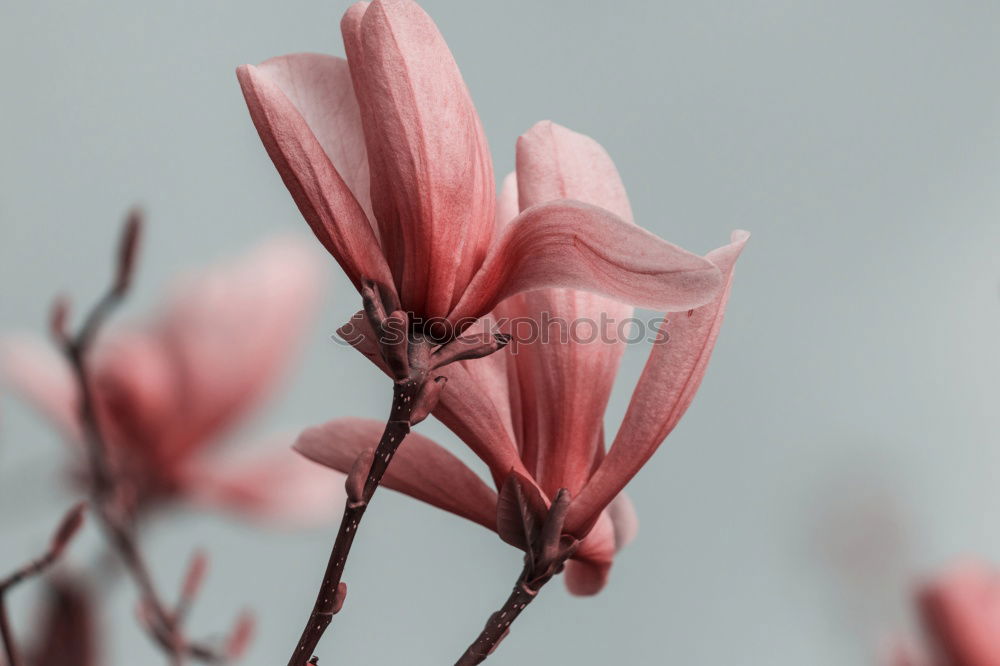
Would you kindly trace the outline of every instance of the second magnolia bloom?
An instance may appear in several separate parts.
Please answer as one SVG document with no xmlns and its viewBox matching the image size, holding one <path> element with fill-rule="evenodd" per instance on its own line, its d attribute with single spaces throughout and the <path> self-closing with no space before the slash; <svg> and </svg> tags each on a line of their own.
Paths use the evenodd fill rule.
<svg viewBox="0 0 1000 666">
<path fill-rule="evenodd" d="M 322 267 L 304 239 L 286 238 L 266 241 L 244 256 L 186 276 L 175 284 L 157 313 L 147 319 L 113 327 L 98 338 L 90 366 L 101 427 L 106 433 L 113 464 L 134 491 L 134 508 L 139 514 L 165 501 L 182 498 L 280 522 L 313 523 L 331 518 L 344 494 L 336 475 L 287 452 L 293 437 L 271 437 L 267 447 L 216 452 L 223 439 L 260 405 L 290 367 L 319 301 Z M 9 384 L 43 412 L 74 444 L 74 453 L 81 453 L 84 438 L 79 412 L 80 396 L 68 363 L 50 346 L 32 338 L 0 339 L 0 370 Z"/>
<path fill-rule="evenodd" d="M 725 276 L 726 286 L 712 301 L 696 309 L 668 314 L 664 326 L 670 341 L 654 346 L 623 423 L 610 449 L 605 451 L 603 417 L 625 343 L 621 341 L 547 343 L 537 340 L 518 345 L 518 354 L 498 353 L 486 358 L 457 363 L 441 370 L 449 381 L 434 414 L 450 428 L 488 465 L 495 488 L 503 495 L 514 477 L 539 523 L 560 489 L 568 489 L 571 499 L 563 528 L 565 535 L 582 541 L 568 564 L 566 582 L 575 594 L 594 594 L 604 586 L 615 552 L 635 534 L 637 524 L 630 502 L 620 492 L 677 423 L 696 393 L 719 331 L 733 268 L 748 235 L 737 231 L 732 243 L 708 254 L 707 259 Z M 538 124 L 518 141 L 517 176 L 508 177 L 498 207 L 507 220 L 542 201 L 570 197 L 605 207 L 632 225 L 632 214 L 625 191 L 611 159 L 594 140 L 548 122 Z M 425 437 L 413 434 L 397 454 L 382 484 L 494 529 L 513 544 L 518 536 L 505 534 L 503 515 L 498 516 L 498 493 L 450 453 Z M 619 322 L 632 315 L 632 308 L 610 298 L 570 289 L 549 289 L 521 295 L 504 302 L 494 313 L 501 318 L 539 318 L 542 312 L 570 321 L 585 319 L 598 322 L 604 314 Z M 358 419 L 341 419 L 304 432 L 296 448 L 309 458 L 346 472 L 358 454 L 378 440 L 381 423 Z M 356 342 L 367 353 L 367 342 Z"/>
</svg>

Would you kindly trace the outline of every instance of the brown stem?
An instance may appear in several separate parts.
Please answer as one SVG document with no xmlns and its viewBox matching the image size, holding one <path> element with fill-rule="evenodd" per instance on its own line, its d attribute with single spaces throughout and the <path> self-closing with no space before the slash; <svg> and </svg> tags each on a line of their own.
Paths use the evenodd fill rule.
<svg viewBox="0 0 1000 666">
<path fill-rule="evenodd" d="M 547 582 L 564 569 L 565 562 L 572 556 L 578 547 L 579 541 L 571 535 L 562 533 L 564 519 L 570 503 L 570 493 L 564 488 L 560 489 L 544 515 L 533 514 L 530 501 L 521 490 L 520 481 L 516 475 L 511 475 L 504 483 L 498 505 L 498 529 L 505 540 L 514 540 L 519 533 L 525 551 L 524 568 L 511 594 L 501 609 L 491 615 L 482 631 L 457 662 L 455 666 L 471 666 L 483 662 L 497 647 L 507 634 L 511 625 Z M 506 533 L 509 516 L 503 516 L 505 511 L 513 511 L 520 520 L 522 532 Z M 518 506 L 510 506 L 511 500 Z"/>
<path fill-rule="evenodd" d="M 139 590 L 147 620 L 146 628 L 152 638 L 169 656 L 172 665 L 181 666 L 187 657 L 206 662 L 223 662 L 224 658 L 209 647 L 187 641 L 182 634 L 177 619 L 158 593 L 135 536 L 131 517 L 121 501 L 122 485 L 109 459 L 107 443 L 98 418 L 96 402 L 86 363 L 88 353 L 107 318 L 122 301 L 129 285 L 134 264 L 140 224 L 138 215 L 134 213 L 128 219 L 121 241 L 116 276 L 108 290 L 89 313 L 76 336 L 70 337 L 64 333 L 65 305 L 58 303 L 53 313 L 53 329 L 61 344 L 73 371 L 80 395 L 79 412 L 89 461 L 91 506 L 110 544 L 119 556 Z"/>
<path fill-rule="evenodd" d="M 526 571 L 518 581 L 510 595 L 502 607 L 491 615 L 482 631 L 454 665 L 457 666 L 470 666 L 482 663 L 497 647 L 509 631 L 509 627 L 532 600 L 536 597 L 539 590 L 550 579 L 547 578 L 530 586 L 526 583 L 527 575 Z"/>
<path fill-rule="evenodd" d="M 389 418 L 377 447 L 365 482 L 360 500 L 347 502 L 342 520 L 313 609 L 296 647 L 288 662 L 288 666 L 306 666 L 313 655 L 317 645 L 343 601 L 343 593 L 340 589 L 342 576 L 354 539 L 363 516 L 395 452 L 410 430 L 411 411 L 425 381 L 423 374 L 399 381 L 394 384 L 393 400 Z"/>
<path fill-rule="evenodd" d="M 6 606 L 6 595 L 8 591 L 25 580 L 40 574 L 54 564 L 81 526 L 83 519 L 84 503 L 78 503 L 66 514 L 54 534 L 47 551 L 40 557 L 29 562 L 9 575 L 0 580 L 0 635 L 6 656 L 8 666 L 22 666 L 23 662 L 14 639 Z"/>
</svg>

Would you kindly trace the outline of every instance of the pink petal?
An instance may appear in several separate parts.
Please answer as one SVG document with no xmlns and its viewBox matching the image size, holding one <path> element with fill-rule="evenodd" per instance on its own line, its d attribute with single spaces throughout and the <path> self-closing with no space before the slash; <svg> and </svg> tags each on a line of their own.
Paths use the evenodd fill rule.
<svg viewBox="0 0 1000 666">
<path fill-rule="evenodd" d="M 246 256 L 187 278 L 177 286 L 153 333 L 161 338 L 179 378 L 178 412 L 186 416 L 176 420 L 172 444 L 177 457 L 206 444 L 257 405 L 274 386 L 294 358 L 317 305 L 322 266 L 312 247 L 298 239 L 286 238 L 266 242 Z"/>
<path fill-rule="evenodd" d="M 197 460 L 187 471 L 184 480 L 184 494 L 197 503 L 240 513 L 249 517 L 282 525 L 300 526 L 319 525 L 334 519 L 342 512 L 345 499 L 344 477 L 327 468 L 307 460 L 290 449 L 292 437 L 275 439 L 249 453 L 227 454 Z"/>
<path fill-rule="evenodd" d="M 417 433 L 410 433 L 400 446 L 383 478 L 382 485 L 477 523 L 491 530 L 496 530 L 496 493 L 459 459 L 431 440 Z M 299 437 L 294 448 L 306 458 L 345 473 L 349 472 L 359 454 L 367 449 L 376 447 L 384 429 L 384 424 L 373 420 L 352 418 L 335 420 L 306 430 Z"/>
<path fill-rule="evenodd" d="M 601 518 L 590 533 L 581 543 L 573 558 L 567 562 L 564 577 L 567 588 L 572 594 L 580 596 L 590 596 L 599 593 L 607 583 L 615 552 L 613 530 L 608 514 L 602 514 Z"/>
<path fill-rule="evenodd" d="M 512 423 L 506 373 L 507 356 L 504 350 L 483 358 L 455 363 L 441 368 L 438 372 L 447 378 L 448 382 L 434 411 L 434 416 L 456 434 L 489 468 L 496 483 L 500 483 L 511 469 L 528 476 L 519 456 Z"/>
<path fill-rule="evenodd" d="M 495 194 L 491 157 L 479 118 L 452 55 L 434 23 L 418 5 L 408 0 L 378 0 L 367 7 L 355 5 L 345 16 L 342 27 L 356 90 L 361 106 L 372 179 L 371 196 L 385 252 L 401 298 L 403 309 L 430 317 L 443 316 L 453 307 L 484 257 L 493 233 Z"/>
<path fill-rule="evenodd" d="M 625 344 L 616 329 L 619 323 L 631 315 L 631 308 L 597 295 L 566 289 L 549 289 L 517 295 L 504 303 L 499 312 L 516 319 L 511 332 L 515 337 L 516 349 L 511 350 L 509 359 L 517 367 L 511 378 L 516 382 L 519 402 L 521 458 L 547 494 L 552 497 L 561 488 L 567 488 L 573 496 L 579 493 L 594 468 L 605 411 Z M 531 341 L 519 341 L 519 334 L 544 336 Z"/>
<path fill-rule="evenodd" d="M 280 89 L 299 113 L 329 158 L 331 163 L 367 214 L 369 220 L 375 220 L 371 210 L 369 165 L 359 106 L 354 92 L 350 69 L 345 59 L 323 54 L 301 53 L 272 58 L 256 66 L 258 75 L 266 77 Z"/>
<path fill-rule="evenodd" d="M 675 313 L 661 329 L 669 333 L 669 340 L 654 345 L 634 393 L 622 425 L 608 454 L 582 492 L 574 501 L 567 516 L 566 529 L 572 533 L 585 533 L 586 528 L 617 495 L 652 455 L 677 423 L 693 399 L 704 373 L 722 323 L 735 263 L 749 236 L 746 232 L 734 232 L 732 243 L 708 254 L 708 259 L 718 266 L 726 280 L 725 287 L 712 302 L 688 312 Z"/>
<path fill-rule="evenodd" d="M 372 279 L 390 286 L 392 281 L 375 233 L 362 207 L 340 175 L 304 116 L 318 124 L 328 122 L 331 126 L 323 125 L 320 135 L 331 151 L 336 150 L 331 137 L 339 128 L 351 125 L 351 102 L 344 100 L 345 113 L 325 117 L 316 106 L 339 94 L 342 99 L 348 95 L 341 65 L 335 65 L 328 61 L 305 56 L 286 60 L 279 64 L 269 61 L 258 68 L 251 65 L 240 66 L 237 73 L 252 119 L 268 153 L 301 212 L 320 241 L 339 263 L 354 285 L 359 288 L 363 279 Z M 324 81 L 323 87 L 311 93 L 295 86 L 315 83 L 317 79 Z M 282 88 L 281 83 L 292 88 L 291 94 L 304 108 L 300 111 Z M 358 180 L 360 165 L 346 166 L 351 179 Z M 334 158 L 348 158 L 350 142 L 345 140 L 342 153 Z"/>
<path fill-rule="evenodd" d="M 543 337 L 526 344 L 519 344 L 511 358 L 516 364 L 523 423 L 522 456 L 547 494 L 553 497 L 559 488 L 567 488 L 575 497 L 594 468 L 603 417 L 625 345 L 632 307 L 610 298 L 572 289 L 552 289 L 529 292 L 510 299 L 502 307 L 502 314 L 522 322 L 537 322 Z M 632 214 L 625 188 L 610 157 L 596 141 L 549 122 L 541 122 L 520 138 L 517 147 L 517 192 L 521 209 L 554 200 L 573 199 L 604 208 L 631 224 Z M 512 330 L 516 340 L 520 331 Z"/>
<path fill-rule="evenodd" d="M 461 300 L 447 318 L 458 327 L 488 312 L 504 299 L 517 293 L 546 288 L 567 287 L 596 293 L 639 306 L 668 310 L 686 309 L 704 304 L 717 295 L 721 285 L 721 277 L 717 268 L 710 262 L 662 240 L 603 209 L 575 201 L 556 201 L 527 208 L 505 229 L 491 248 L 489 255 Z"/>
<path fill-rule="evenodd" d="M 997 572 L 980 563 L 971 562 L 958 565 L 937 580 L 928 585 L 921 595 L 921 603 L 925 624 L 940 649 L 949 659 L 948 663 L 960 664 L 964 666 L 997 666 L 1000 661 L 1000 578 Z"/>
<path fill-rule="evenodd" d="M 169 479 L 172 472 L 174 437 L 178 425 L 185 420 L 176 418 L 182 406 L 183 386 L 170 351 L 158 334 L 145 330 L 119 329 L 106 333 L 94 350 L 91 366 L 94 385 L 102 422 L 110 442 L 114 446 L 131 451 L 130 464 L 137 466 L 136 473 L 148 474 L 149 479 Z"/>
<path fill-rule="evenodd" d="M 505 176 L 497 202 L 495 227 L 497 230 L 501 229 L 514 219 L 516 218 L 520 211 L 517 177 L 515 173 L 511 172 Z"/>
<path fill-rule="evenodd" d="M 7 386 L 22 397 L 72 440 L 79 441 L 82 434 L 77 414 L 78 390 L 69 366 L 55 348 L 33 337 L 21 336 L 0 339 L 0 374 Z"/>
<path fill-rule="evenodd" d="M 521 210 L 549 201 L 564 199 L 573 199 L 604 208 L 627 221 L 633 222 L 632 210 L 623 184 L 611 158 L 600 144 L 588 136 L 574 132 L 550 121 L 540 121 L 518 139 L 516 155 L 516 168 L 519 204 Z"/>
</svg>

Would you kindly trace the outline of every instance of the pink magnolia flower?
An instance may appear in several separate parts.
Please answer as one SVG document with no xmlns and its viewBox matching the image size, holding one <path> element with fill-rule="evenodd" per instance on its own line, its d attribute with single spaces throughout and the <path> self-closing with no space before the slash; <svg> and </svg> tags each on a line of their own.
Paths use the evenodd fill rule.
<svg viewBox="0 0 1000 666">
<path fill-rule="evenodd" d="M 722 320 L 734 264 L 748 236 L 737 231 L 732 243 L 708 254 L 707 259 L 725 276 L 726 286 L 711 302 L 692 310 L 669 314 L 663 329 L 670 341 L 654 345 L 622 425 L 610 449 L 605 453 L 603 426 L 604 414 L 625 343 L 619 337 L 589 343 L 526 341 L 514 353 L 455 363 L 442 370 L 449 382 L 434 413 L 486 463 L 499 494 L 456 458 L 428 438 L 413 433 L 400 448 L 382 484 L 493 529 L 509 542 L 523 546 L 523 541 L 506 529 L 504 496 L 516 478 L 539 522 L 561 488 L 568 490 L 571 498 L 562 532 L 582 541 L 566 568 L 568 589 L 577 594 L 595 594 L 606 582 L 614 554 L 636 534 L 637 523 L 632 506 L 622 490 L 672 430 L 692 400 L 703 375 Z M 570 196 L 605 207 L 632 225 L 629 202 L 612 160 L 594 140 L 545 121 L 532 128 L 517 144 L 517 175 L 508 177 L 498 206 L 507 220 L 542 201 Z M 543 312 L 565 319 L 599 321 L 602 312 L 611 317 L 613 328 L 632 314 L 632 308 L 603 296 L 567 289 L 552 289 L 524 294 L 503 303 L 495 312 L 500 317 L 528 317 L 537 321 Z M 295 447 L 306 457 L 347 473 L 358 455 L 377 441 L 383 424 L 360 419 L 340 419 L 303 432 Z"/>
<path fill-rule="evenodd" d="M 933 657 L 923 660 L 911 652 L 900 652 L 891 663 L 895 666 L 908 666 L 912 664 L 933 664 L 941 666 L 1000 666 L 1000 573 L 988 566 L 978 562 L 967 562 L 956 565 L 922 588 L 918 600 L 924 626 L 930 643 Z"/>
<path fill-rule="evenodd" d="M 534 201 L 503 227 L 496 226 L 494 173 L 487 141 L 474 106 L 454 60 L 436 26 L 417 4 L 408 0 L 377 0 L 351 5 L 340 23 L 348 60 L 326 55 L 294 54 L 240 67 L 237 73 L 252 118 L 267 151 L 311 229 L 359 289 L 367 280 L 380 284 L 387 311 L 402 310 L 425 322 L 426 332 L 440 342 L 456 334 L 511 295 L 541 288 L 566 286 L 606 294 L 641 306 L 677 310 L 703 305 L 717 294 L 722 280 L 717 268 L 709 261 L 667 243 L 607 210 L 576 200 Z"/>
<path fill-rule="evenodd" d="M 260 516 L 313 521 L 336 511 L 343 496 L 341 483 L 325 469 L 302 460 L 286 449 L 292 437 L 255 455 L 212 452 L 222 436 L 259 405 L 290 362 L 318 301 L 320 268 L 310 250 L 297 240 L 283 239 L 265 243 L 245 257 L 185 278 L 172 291 L 160 313 L 148 321 L 114 327 L 98 338 L 89 363 L 99 414 L 114 468 L 129 480 L 136 508 L 179 496 L 238 509 Z M 33 338 L 7 339 L 2 345 L 2 367 L 8 383 L 62 430 L 69 440 L 79 442 L 82 435 L 78 415 L 78 392 L 67 363 L 54 349 Z"/>
<path fill-rule="evenodd" d="M 84 581 L 73 575 L 62 573 L 48 579 L 45 597 L 36 624 L 37 630 L 30 647 L 30 663 L 40 666 L 51 664 L 63 666 L 95 666 L 101 662 L 101 643 L 99 639 L 99 613 L 93 594 Z"/>
</svg>

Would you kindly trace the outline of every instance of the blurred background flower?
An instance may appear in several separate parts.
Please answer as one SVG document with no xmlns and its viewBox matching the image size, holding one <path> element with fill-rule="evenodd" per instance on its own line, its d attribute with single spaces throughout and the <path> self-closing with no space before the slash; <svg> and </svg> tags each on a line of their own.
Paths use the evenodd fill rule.
<svg viewBox="0 0 1000 666">
<path fill-rule="evenodd" d="M 872 663 L 880 636 L 903 630 L 914 636 L 909 582 L 967 552 L 1000 563 L 999 487 L 1000 307 L 1000 187 L 999 5 L 992 3 L 875 3 L 850 0 L 756 3 L 642 3 L 509 0 L 501 3 L 424 0 L 460 65 L 491 145 L 497 174 L 514 169 L 513 137 L 546 117 L 598 139 L 616 159 L 637 217 L 652 232 L 698 252 L 717 246 L 720 227 L 753 229 L 754 250 L 739 262 L 739 287 L 699 396 L 665 445 L 628 488 L 641 514 L 643 547 L 622 550 L 613 581 L 592 604 L 552 586 L 530 611 L 560 618 L 559 622 L 524 621 L 496 663 L 620 664 L 624 645 L 634 663 L 728 664 L 833 665 Z M 149 240 L 132 304 L 149 303 L 178 265 L 200 265 L 280 230 L 300 231 L 302 218 L 265 157 L 232 73 L 237 65 L 295 51 L 341 54 L 337 25 L 349 2 L 67 3 L 48 0 L 0 7 L 0 53 L 9 66 L 0 98 L 0 332 L 41 327 L 53 294 L 69 288 L 80 301 L 102 288 L 108 274 L 93 258 L 106 256 L 123 207 L 138 199 L 150 213 Z M 351 612 L 337 618 L 340 635 L 362 635 L 375 616 L 393 639 L 377 642 L 378 662 L 436 666 L 454 658 L 500 599 L 521 559 L 486 530 L 456 529 L 454 518 L 389 492 L 377 498 L 351 564 Z M 328 553 L 330 530 L 273 535 L 221 515 L 183 512 L 144 535 L 163 585 L 181 580 L 191 545 L 202 544 L 214 557 L 194 618 L 232 617 L 234 597 L 256 609 L 260 621 L 249 664 L 283 660 Z M 331 270 L 335 301 L 324 304 L 292 381 L 246 425 L 262 432 L 281 432 L 341 415 L 385 418 L 385 378 L 365 359 L 329 338 L 359 307 L 347 278 Z M 37 525 L 63 510 L 67 497 L 52 494 L 66 449 L 46 424 L 5 398 L 0 431 L 0 570 L 9 569 L 37 550 Z M 815 536 L 830 516 L 829 488 L 848 496 L 887 497 L 905 528 L 904 572 L 894 590 L 863 586 L 848 600 L 841 592 L 843 577 Z M 111 664 L 149 663 L 146 637 L 124 630 L 104 646 Z M 106 609 L 110 622 L 133 623 L 134 595 L 120 585 Z M 620 382 L 634 385 L 649 351 L 639 344 L 624 353 Z M 418 427 L 471 465 L 479 465 L 443 427 L 429 420 Z M 370 642 L 342 640 L 337 655 L 346 663 L 366 663 Z M 860 633 L 845 615 L 862 602 L 872 608 L 873 636 Z M 613 395 L 607 423 L 619 423 L 628 405 Z M 14 615 L 30 618 L 33 599 L 16 596 Z M 374 556 L 397 546 L 406 567 Z M 84 557 L 94 536 L 87 532 L 72 554 Z M 865 501 L 841 512 L 862 519 Z M 397 601 L 420 598 L 421 613 Z M 272 576 L 275 561 L 294 563 Z"/>
</svg>

